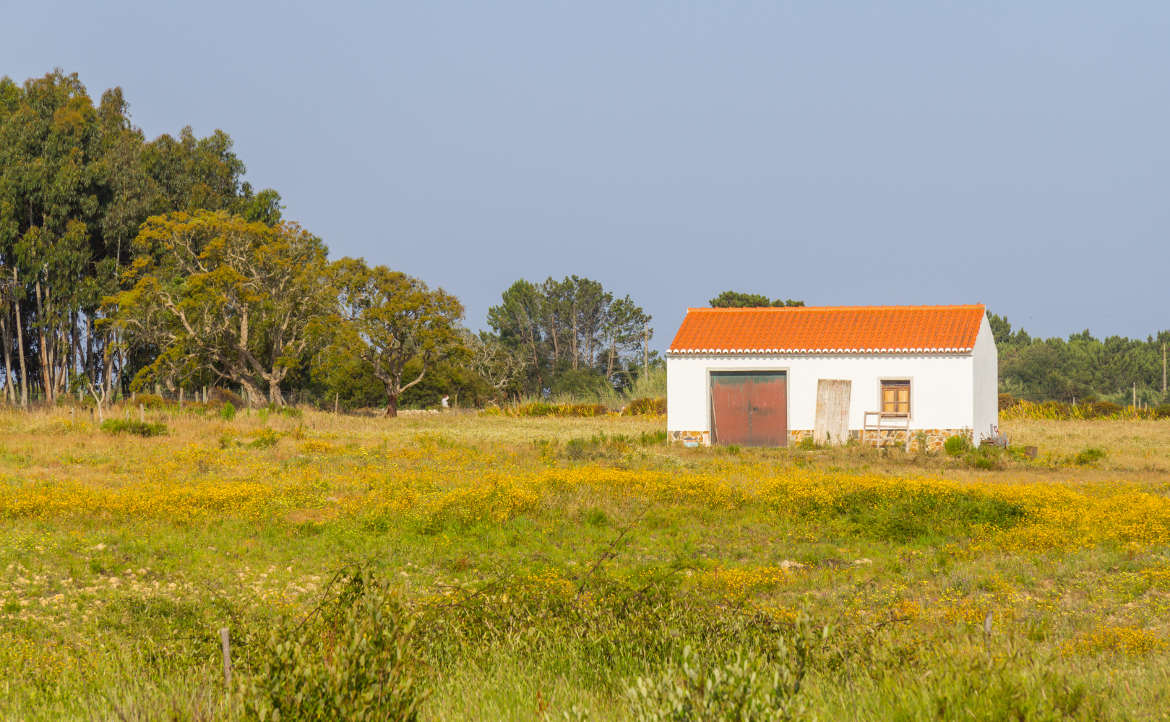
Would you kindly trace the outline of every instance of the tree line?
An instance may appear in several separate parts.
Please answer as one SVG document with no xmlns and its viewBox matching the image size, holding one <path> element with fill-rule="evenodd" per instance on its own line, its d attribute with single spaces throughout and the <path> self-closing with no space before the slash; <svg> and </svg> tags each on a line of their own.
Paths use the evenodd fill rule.
<svg viewBox="0 0 1170 722">
<path fill-rule="evenodd" d="M 466 406 L 526 396 L 607 396 L 627 392 L 646 370 L 662 363 L 652 348 L 651 317 L 628 296 L 618 296 L 597 281 L 579 277 L 514 282 L 487 314 L 488 331 L 472 332 L 462 325 L 464 309 L 456 297 L 399 271 L 350 258 L 330 260 L 323 240 L 285 218 L 278 191 L 253 188 L 226 132 L 197 137 L 189 127 L 150 140 L 132 123 L 121 89 L 109 89 L 95 103 L 78 77 L 58 70 L 20 84 L 0 77 L 0 400 L 10 404 L 51 403 L 70 393 L 103 401 L 144 389 L 175 393 L 222 385 L 240 391 L 253 403 L 284 404 L 291 398 L 352 407 L 434 405 L 445 395 Z M 1000 390 L 1024 399 L 1165 403 L 1164 352 L 1170 330 L 1142 340 L 1074 334 L 1066 338 L 1036 339 L 998 315 L 988 314 L 1000 353 Z M 714 307 L 799 306 L 804 302 L 730 290 L 710 300 Z"/>
<path fill-rule="evenodd" d="M 1135 402 L 1152 406 L 1170 402 L 1166 387 L 1166 352 L 1170 339 L 1170 330 L 1164 330 L 1143 340 L 1114 336 L 1098 340 L 1087 330 L 1061 338 L 1034 338 L 1023 329 L 1014 329 L 1005 317 L 989 313 L 988 317 L 999 352 L 1000 392 L 1031 401 L 1109 401 L 1125 405 Z"/>
<path fill-rule="evenodd" d="M 5 76 L 0 83 L 0 398 L 10 404 L 51 403 L 69 393 L 104 401 L 143 389 L 176 393 L 223 385 L 239 391 L 252 403 L 284 404 L 292 397 L 356 406 L 383 406 L 390 415 L 402 404 L 429 404 L 451 394 L 473 405 L 527 394 L 619 392 L 656 358 L 649 350 L 650 317 L 627 296 L 618 298 L 590 278 L 516 282 L 489 315 L 491 330 L 474 334 L 461 324 L 465 310 L 455 296 L 404 273 L 349 257 L 331 261 L 323 240 L 284 218 L 280 195 L 273 189 L 256 190 L 244 180 L 245 166 L 222 130 L 200 139 L 188 128 L 150 140 L 132 124 L 121 89 L 107 90 L 95 104 L 77 75 L 58 71 L 18 84 Z"/>
</svg>

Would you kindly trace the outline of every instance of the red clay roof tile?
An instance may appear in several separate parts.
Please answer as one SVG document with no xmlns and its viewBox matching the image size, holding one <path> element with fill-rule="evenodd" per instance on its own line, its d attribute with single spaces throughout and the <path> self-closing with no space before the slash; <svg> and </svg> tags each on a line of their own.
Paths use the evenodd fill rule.
<svg viewBox="0 0 1170 722">
<path fill-rule="evenodd" d="M 973 348 L 985 310 L 983 304 L 948 306 L 866 306 L 844 307 L 720 308 L 690 308 L 669 349 L 673 353 L 857 353 L 970 352 Z"/>
</svg>

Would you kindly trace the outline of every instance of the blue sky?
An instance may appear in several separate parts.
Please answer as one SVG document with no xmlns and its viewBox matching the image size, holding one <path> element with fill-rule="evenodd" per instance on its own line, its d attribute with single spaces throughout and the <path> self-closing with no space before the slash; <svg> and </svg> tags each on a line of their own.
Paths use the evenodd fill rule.
<svg viewBox="0 0 1170 722">
<path fill-rule="evenodd" d="M 667 344 L 685 310 L 729 287 L 822 304 L 982 302 L 1038 335 L 1064 335 L 1087 327 L 1097 334 L 1144 335 L 1170 326 L 1170 92 L 1170 4 L 1157 2 L 637 2 L 493 2 L 279 3 L 41 2 L 5 7 L 0 72 L 21 81 L 58 67 L 79 73 L 95 98 L 108 86 L 123 86 L 135 122 L 151 137 L 190 124 L 200 136 L 220 127 L 232 135 L 254 185 L 276 187 L 285 198 L 286 214 L 325 239 L 334 255 L 356 255 L 417 275 L 463 298 L 473 328 L 512 281 L 576 273 L 628 294 L 654 315 L 658 346 Z"/>
</svg>

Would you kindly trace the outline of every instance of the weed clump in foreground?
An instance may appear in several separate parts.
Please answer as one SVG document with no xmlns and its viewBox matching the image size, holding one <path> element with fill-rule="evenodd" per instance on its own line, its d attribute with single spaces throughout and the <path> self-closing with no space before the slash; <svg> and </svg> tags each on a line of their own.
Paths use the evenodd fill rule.
<svg viewBox="0 0 1170 722">
<path fill-rule="evenodd" d="M 807 710 L 800 693 L 813 644 L 828 638 L 828 627 L 823 628 L 819 634 L 813 633 L 806 623 L 798 623 L 790 641 L 781 635 L 767 653 L 738 651 L 730 661 L 716 662 L 698 655 L 691 646 L 685 647 L 679 659 L 655 676 L 638 678 L 628 692 L 634 717 L 639 722 L 664 722 L 678 720 L 789 720 L 805 717 Z"/>
<path fill-rule="evenodd" d="M 125 433 L 134 434 L 144 437 L 164 436 L 167 432 L 166 424 L 160 422 L 156 423 L 119 419 L 108 419 L 101 424 L 101 430 L 113 434 Z"/>
<path fill-rule="evenodd" d="M 274 626 L 268 634 L 249 641 L 245 648 L 249 650 L 248 666 L 239 690 L 245 720 L 383 720 L 403 722 L 416 720 L 425 695 L 419 662 L 412 641 L 413 621 L 386 586 L 367 569 L 359 567 L 338 573 L 319 606 L 304 621 Z"/>
</svg>

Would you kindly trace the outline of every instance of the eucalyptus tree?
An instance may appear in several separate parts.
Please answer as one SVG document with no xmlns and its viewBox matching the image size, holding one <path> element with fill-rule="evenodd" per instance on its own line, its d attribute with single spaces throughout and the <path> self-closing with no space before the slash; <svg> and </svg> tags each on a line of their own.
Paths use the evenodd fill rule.
<svg viewBox="0 0 1170 722">
<path fill-rule="evenodd" d="M 136 256 L 128 274 L 134 286 L 107 299 L 114 325 L 124 333 L 128 343 L 156 349 L 156 357 L 135 376 L 137 386 L 153 381 L 177 388 L 201 373 L 239 385 L 252 400 L 266 396 L 271 403 L 284 405 L 282 382 L 303 360 L 311 335 L 311 324 L 329 312 L 331 298 L 326 285 L 326 249 L 319 239 L 292 223 L 270 226 L 221 211 L 177 212 L 148 219 L 133 242 Z"/>
<path fill-rule="evenodd" d="M 145 218 L 175 210 L 227 210 L 272 225 L 280 221 L 280 196 L 271 190 L 254 191 L 242 178 L 245 164 L 234 154 L 230 137 L 221 131 L 199 139 L 187 127 L 175 137 L 165 135 L 148 142 L 130 120 L 128 105 L 119 88 L 107 89 L 96 106 L 78 76 L 57 70 L 19 85 L 8 78 L 0 78 L 0 275 L 5 281 L 0 290 L 0 341 L 5 347 L 4 393 L 10 401 L 15 397 L 14 381 L 19 379 L 22 399 L 35 387 L 49 401 L 83 377 L 108 389 L 115 375 L 124 375 L 133 359 L 120 353 L 115 324 L 102 324 L 102 298 L 120 291 L 121 270 L 130 260 L 132 242 Z"/>
</svg>

